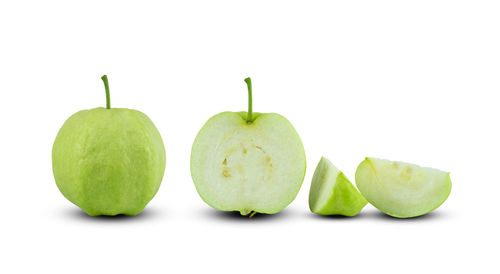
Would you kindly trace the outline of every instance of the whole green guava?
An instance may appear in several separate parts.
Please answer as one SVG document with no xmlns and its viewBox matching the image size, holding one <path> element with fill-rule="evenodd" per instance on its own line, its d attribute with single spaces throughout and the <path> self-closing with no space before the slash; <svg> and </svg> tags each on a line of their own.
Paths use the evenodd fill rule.
<svg viewBox="0 0 500 274">
<path fill-rule="evenodd" d="M 64 124 L 58 133 L 53 146 L 52 155 L 53 171 L 56 183 L 60 191 L 67 199 L 81 208 L 89 215 L 115 215 L 120 214 L 135 215 L 141 212 L 158 191 L 163 177 L 166 162 L 164 145 L 160 134 L 150 119 L 140 111 L 121 108 L 110 108 L 109 89 L 106 76 L 102 76 L 105 83 L 107 98 L 107 108 L 98 108 L 80 111 L 71 116 Z"/>
</svg>

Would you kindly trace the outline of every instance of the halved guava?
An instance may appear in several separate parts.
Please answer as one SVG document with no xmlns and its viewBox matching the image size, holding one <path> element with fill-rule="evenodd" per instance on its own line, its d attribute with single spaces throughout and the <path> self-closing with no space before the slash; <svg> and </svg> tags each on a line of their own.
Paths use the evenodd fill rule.
<svg viewBox="0 0 500 274">
<path fill-rule="evenodd" d="M 224 112 L 214 116 L 207 121 L 198 134 L 193 145 L 191 155 L 191 174 L 197 190 L 202 199 L 211 206 L 217 209 L 225 211 L 238 211 L 243 215 L 252 214 L 256 212 L 271 214 L 279 212 L 294 200 L 302 184 L 305 173 L 306 161 L 303 145 L 297 133 L 289 121 L 281 115 L 273 113 L 264 114 L 253 113 L 252 120 L 248 121 L 247 112 Z"/>
</svg>

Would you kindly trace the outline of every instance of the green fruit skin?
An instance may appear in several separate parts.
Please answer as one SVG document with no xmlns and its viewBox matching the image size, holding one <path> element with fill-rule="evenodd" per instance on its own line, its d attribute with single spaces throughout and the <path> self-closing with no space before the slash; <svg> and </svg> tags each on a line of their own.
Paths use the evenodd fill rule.
<svg viewBox="0 0 500 274">
<path fill-rule="evenodd" d="M 377 160 L 372 158 L 367 157 L 364 161 L 360 163 L 356 171 L 355 179 L 358 188 L 362 194 L 368 201 L 372 205 L 387 215 L 397 218 L 410 218 L 424 215 L 436 209 L 444 203 L 451 192 L 452 184 L 449 172 L 441 172 L 446 173 L 445 178 L 441 183 L 440 187 L 435 189 L 434 198 L 431 202 L 417 199 L 414 197 L 406 197 L 406 202 L 404 203 L 395 201 L 389 196 L 385 197 L 383 193 L 391 190 L 391 187 L 385 182 L 379 180 L 372 161 Z M 366 173 L 372 173 L 368 176 L 375 178 L 374 187 L 378 190 L 378 194 L 376 195 L 368 188 L 368 184 L 364 181 L 367 177 Z M 411 165 L 419 169 L 431 169 L 429 168 L 425 168 L 414 165 Z M 425 196 L 430 198 L 430 195 Z"/>
<path fill-rule="evenodd" d="M 166 162 L 165 149 L 160 134 L 150 119 L 140 111 L 130 109 L 114 108 L 110 109 L 97 108 L 80 111 L 70 117 L 61 128 L 54 142 L 52 153 L 53 172 L 57 186 L 63 195 L 70 201 L 92 216 L 101 215 L 115 215 L 120 214 L 135 215 L 141 212 L 158 191 L 163 177 Z"/>
<path fill-rule="evenodd" d="M 311 184 L 311 190 L 309 198 L 309 204 L 311 212 L 322 215 L 332 215 L 355 216 L 365 207 L 368 202 L 347 178 L 341 171 L 336 178 L 329 178 L 337 181 L 333 184 L 332 194 L 324 205 L 317 209 L 313 209 L 314 200 L 319 197 L 313 197 L 312 186 Z M 321 180 L 327 177 L 321 178 L 327 171 L 323 169 L 327 167 L 326 159 L 322 157 L 317 167 L 313 176 L 313 181 L 316 179 Z"/>
<path fill-rule="evenodd" d="M 345 176 L 341 171 L 338 177 L 337 182 L 334 187 L 333 194 L 326 204 L 320 210 L 313 212 L 321 215 L 334 215 L 355 216 L 365 207 L 368 202 L 359 192 Z"/>
</svg>

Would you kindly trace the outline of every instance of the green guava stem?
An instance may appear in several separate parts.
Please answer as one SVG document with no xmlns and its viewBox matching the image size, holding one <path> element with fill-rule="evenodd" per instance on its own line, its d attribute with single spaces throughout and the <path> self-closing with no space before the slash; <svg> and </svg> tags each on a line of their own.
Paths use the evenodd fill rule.
<svg viewBox="0 0 500 274">
<path fill-rule="evenodd" d="M 258 212 L 254 211 L 251 211 L 247 216 L 250 218 L 251 218 Z"/>
<path fill-rule="evenodd" d="M 250 77 L 248 77 L 243 81 L 245 81 L 248 87 L 248 108 L 247 119 L 247 123 L 251 123 L 252 121 L 252 85 Z"/>
<path fill-rule="evenodd" d="M 110 96 L 109 85 L 107 75 L 103 75 L 101 78 L 104 83 L 106 95 L 106 109 L 110 109 Z"/>
</svg>

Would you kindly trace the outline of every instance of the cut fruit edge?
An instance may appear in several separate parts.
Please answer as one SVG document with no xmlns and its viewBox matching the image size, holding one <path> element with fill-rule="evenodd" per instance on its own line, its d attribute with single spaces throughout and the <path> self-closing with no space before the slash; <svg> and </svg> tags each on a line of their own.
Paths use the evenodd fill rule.
<svg viewBox="0 0 500 274">
<path fill-rule="evenodd" d="M 364 206 L 368 203 L 366 200 L 345 175 L 334 165 L 326 158 L 322 157 L 315 170 L 311 184 L 309 200 L 309 207 L 312 212 L 323 215 L 338 215 L 353 216 L 359 213 Z M 347 189 L 348 193 L 347 197 L 353 199 L 347 199 L 355 203 L 349 205 L 360 209 L 358 210 L 346 210 L 346 208 L 328 208 L 328 206 L 335 206 L 340 193 L 336 193 L 339 191 L 345 192 Z M 332 211 L 329 213 L 325 212 L 327 211 Z"/>
<path fill-rule="evenodd" d="M 358 166 L 356 173 L 356 185 L 361 190 L 365 189 L 367 199 L 370 204 L 385 214 L 397 218 L 412 218 L 424 215 L 429 213 L 440 207 L 447 199 L 451 193 L 452 185 L 450 174 L 449 172 L 434 168 L 401 161 L 394 161 L 385 159 L 370 157 L 366 157 Z M 366 187 L 359 179 L 359 169 L 363 164 L 367 165 L 378 185 L 386 189 L 387 184 L 382 184 L 380 177 L 387 177 L 382 174 L 389 172 L 389 173 L 396 170 L 388 169 L 381 171 L 380 169 L 383 164 L 396 169 L 404 167 L 408 170 L 415 170 L 423 172 L 438 174 L 445 176 L 442 187 L 447 189 L 442 196 L 440 201 L 431 207 L 421 213 L 403 214 L 397 210 L 390 210 L 380 205 L 380 202 L 376 201 L 368 191 L 367 193 Z"/>
</svg>

